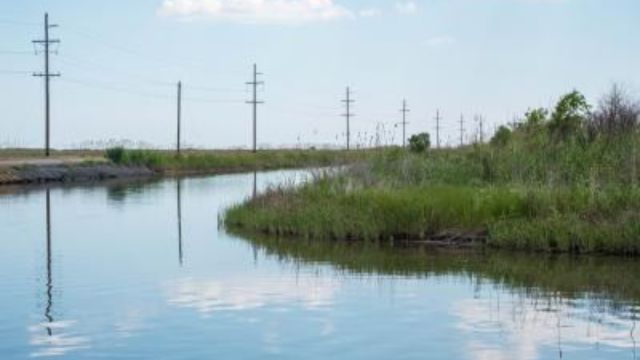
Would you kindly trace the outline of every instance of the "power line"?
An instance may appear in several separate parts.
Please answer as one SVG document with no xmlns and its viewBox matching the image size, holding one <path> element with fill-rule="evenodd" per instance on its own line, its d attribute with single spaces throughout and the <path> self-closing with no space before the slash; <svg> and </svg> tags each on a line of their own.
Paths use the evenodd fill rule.
<svg viewBox="0 0 640 360">
<path fill-rule="evenodd" d="M 240 93 L 240 92 L 244 93 L 247 91 L 244 89 L 222 88 L 216 88 L 197 85 L 186 85 L 185 87 L 190 88 L 188 89 L 193 90 L 207 92 L 236 92 Z"/>
<path fill-rule="evenodd" d="M 106 66 L 102 64 L 95 62 L 91 60 L 81 60 L 66 56 L 60 56 L 61 62 L 71 65 L 84 67 L 89 70 L 93 73 L 96 67 L 112 72 L 117 72 L 127 76 L 139 79 L 138 82 L 143 82 L 153 86 L 174 87 L 175 83 L 166 82 L 157 80 L 132 72 L 120 69 L 110 66 Z"/>
<path fill-rule="evenodd" d="M 175 83 L 157 80 L 137 73 L 120 69 L 113 67 L 100 64 L 91 60 L 82 60 L 66 56 L 60 56 L 61 62 L 71 65 L 83 67 L 92 71 L 97 67 L 114 72 L 120 73 L 129 77 L 139 79 L 136 81 L 124 81 L 133 84 L 147 84 L 148 86 L 174 88 Z M 223 92 L 234 92 L 236 93 L 245 92 L 245 90 L 228 88 L 218 88 L 196 85 L 183 85 L 184 88 L 188 88 L 189 90 L 205 92 L 214 92 L 218 93 Z"/>
<path fill-rule="evenodd" d="M 345 99 L 341 100 L 345 105 L 347 111 L 342 115 L 346 120 L 346 149 L 350 151 L 350 119 L 356 115 L 351 112 L 351 104 L 356 103 L 351 97 L 351 91 L 350 87 L 346 87 Z"/>
<path fill-rule="evenodd" d="M 18 51 L 8 50 L 0 50 L 0 54 L 3 55 L 31 55 L 35 52 L 34 51 L 30 51 L 22 50 Z"/>
<path fill-rule="evenodd" d="M 122 84 L 101 82 L 96 80 L 85 80 L 72 77 L 66 77 L 60 79 L 61 82 L 79 85 L 86 87 L 115 92 L 124 94 L 133 95 L 149 98 L 162 99 L 164 100 L 169 99 L 174 99 L 174 97 L 168 94 L 164 95 L 141 91 L 127 87 Z M 218 99 L 182 97 L 183 102 L 216 103 L 238 103 L 236 104 L 244 103 L 244 100 L 240 99 Z"/>
<path fill-rule="evenodd" d="M 57 25 L 49 23 L 48 13 L 45 13 L 44 20 L 44 39 L 40 40 L 33 40 L 32 43 L 44 46 L 44 73 L 34 73 L 33 76 L 39 77 L 43 77 L 45 81 L 45 156 L 50 156 L 50 79 L 53 77 L 59 77 L 61 73 L 51 73 L 49 67 L 50 45 L 60 43 L 60 40 L 56 39 L 49 39 L 49 29 L 57 27 Z"/>
<path fill-rule="evenodd" d="M 116 83 L 116 87 L 112 86 L 115 84 L 101 83 L 94 81 L 88 81 L 69 77 L 65 77 L 60 79 L 61 82 L 75 84 L 93 88 L 112 91 L 121 93 L 134 95 L 152 98 L 163 99 L 171 99 L 174 97 L 167 95 L 160 95 L 137 91 L 128 89 L 118 88 Z"/>
<path fill-rule="evenodd" d="M 253 96 L 252 100 L 247 101 L 247 103 L 252 105 L 253 109 L 253 152 L 256 153 L 257 151 L 257 105 L 265 103 L 258 100 L 257 95 L 257 89 L 258 85 L 264 85 L 264 81 L 258 81 L 258 76 L 263 75 L 263 74 L 258 72 L 257 68 L 257 64 L 253 64 L 253 80 L 245 84 L 253 86 Z"/>
<path fill-rule="evenodd" d="M 170 60 L 165 57 L 155 56 L 151 56 L 142 52 L 138 49 L 124 46 L 106 40 L 104 36 L 82 29 L 77 28 L 73 29 L 68 26 L 64 28 L 71 34 L 91 40 L 93 44 L 97 43 L 107 48 L 142 59 L 146 61 L 151 61 L 175 68 L 192 68 L 207 71 L 211 70 L 211 68 L 203 63 L 199 63 L 176 61 Z"/>
<path fill-rule="evenodd" d="M 36 26 L 41 25 L 38 23 L 30 22 L 16 21 L 12 20 L 0 19 L 0 25 L 22 26 Z"/>
<path fill-rule="evenodd" d="M 32 74 L 32 71 L 14 70 L 8 70 L 0 69 L 0 74 Z"/>
</svg>

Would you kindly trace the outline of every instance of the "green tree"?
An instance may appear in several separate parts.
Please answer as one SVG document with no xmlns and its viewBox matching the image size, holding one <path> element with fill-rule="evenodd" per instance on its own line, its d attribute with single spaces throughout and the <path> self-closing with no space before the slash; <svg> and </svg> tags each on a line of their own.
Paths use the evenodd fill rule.
<svg viewBox="0 0 640 360">
<path fill-rule="evenodd" d="M 507 145 L 510 141 L 511 140 L 512 132 L 508 127 L 504 126 L 500 126 L 490 141 L 490 144 L 494 146 L 503 147 Z"/>
<path fill-rule="evenodd" d="M 409 147 L 410 151 L 419 153 L 424 152 L 430 147 L 430 135 L 427 133 L 421 133 L 413 135 L 409 138 Z"/>
<path fill-rule="evenodd" d="M 548 110 L 543 108 L 538 108 L 529 110 L 525 113 L 524 126 L 528 128 L 536 128 L 541 126 L 547 123 L 548 119 Z"/>
<path fill-rule="evenodd" d="M 553 136 L 561 140 L 566 140 L 579 134 L 583 126 L 589 118 L 591 108 L 583 95 L 579 92 L 575 90 L 561 97 L 556 105 L 553 112 L 548 126 L 550 131 Z"/>
</svg>

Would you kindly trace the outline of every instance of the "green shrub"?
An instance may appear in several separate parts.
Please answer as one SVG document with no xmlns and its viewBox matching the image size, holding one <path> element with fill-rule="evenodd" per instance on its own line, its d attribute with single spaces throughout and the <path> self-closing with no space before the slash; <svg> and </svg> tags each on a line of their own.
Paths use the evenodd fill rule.
<svg viewBox="0 0 640 360">
<path fill-rule="evenodd" d="M 107 158 L 111 160 L 114 164 L 119 164 L 123 163 L 125 154 L 125 149 L 122 147 L 113 147 L 115 148 L 110 148 L 106 150 L 106 154 Z"/>
<path fill-rule="evenodd" d="M 500 126 L 493 137 L 490 141 L 490 144 L 494 146 L 503 147 L 507 145 L 510 142 L 512 133 L 510 129 L 505 126 Z"/>
<path fill-rule="evenodd" d="M 430 135 L 427 133 L 420 133 L 411 136 L 409 140 L 409 147 L 410 151 L 417 153 L 423 153 L 430 148 Z"/>
</svg>

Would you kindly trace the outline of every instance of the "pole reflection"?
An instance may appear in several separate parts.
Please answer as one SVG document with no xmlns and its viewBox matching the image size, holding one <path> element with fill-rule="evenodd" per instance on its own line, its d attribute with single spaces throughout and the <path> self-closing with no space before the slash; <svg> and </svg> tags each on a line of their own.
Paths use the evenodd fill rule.
<svg viewBox="0 0 640 360">
<path fill-rule="evenodd" d="M 254 170 L 253 175 L 253 185 L 252 198 L 254 198 L 254 200 L 257 196 L 257 172 L 258 171 Z"/>
<path fill-rule="evenodd" d="M 53 301 L 52 296 L 53 289 L 52 268 L 52 249 L 51 226 L 51 208 L 50 191 L 48 188 L 46 191 L 46 268 L 47 272 L 46 289 L 46 293 L 47 303 L 45 309 L 45 316 L 47 323 L 46 329 L 48 336 L 52 336 L 52 327 L 50 326 L 54 321 L 52 314 Z"/>
<path fill-rule="evenodd" d="M 257 171 L 258 170 L 254 169 L 253 174 L 253 184 L 252 195 L 252 199 L 255 199 L 257 196 Z M 256 245 L 252 243 L 251 248 L 252 246 L 252 251 L 254 266 L 257 266 L 258 262 L 258 249 Z"/>
<path fill-rule="evenodd" d="M 182 268 L 183 265 L 183 255 L 182 232 L 182 212 L 181 189 L 181 184 L 182 180 L 178 178 L 176 182 L 177 207 L 177 214 L 178 236 L 178 245 L 179 263 Z"/>
</svg>

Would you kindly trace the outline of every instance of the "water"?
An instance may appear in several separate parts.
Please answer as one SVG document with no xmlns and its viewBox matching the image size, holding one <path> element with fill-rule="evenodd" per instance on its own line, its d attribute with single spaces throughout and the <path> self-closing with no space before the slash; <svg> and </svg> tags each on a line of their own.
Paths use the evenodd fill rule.
<svg viewBox="0 0 640 360">
<path fill-rule="evenodd" d="M 34 189 L 0 196 L 0 359 L 18 359 L 34 357 L 198 359 L 202 358 L 353 359 L 371 358 L 384 359 L 638 359 L 640 264 L 637 260 L 532 256 L 509 254 L 436 252 L 426 249 L 401 249 L 380 245 L 309 242 L 303 240 L 245 239 L 218 228 L 218 217 L 224 208 L 271 184 L 304 177 L 299 171 L 258 174 L 254 189 L 254 174 L 84 187 Z"/>
</svg>

